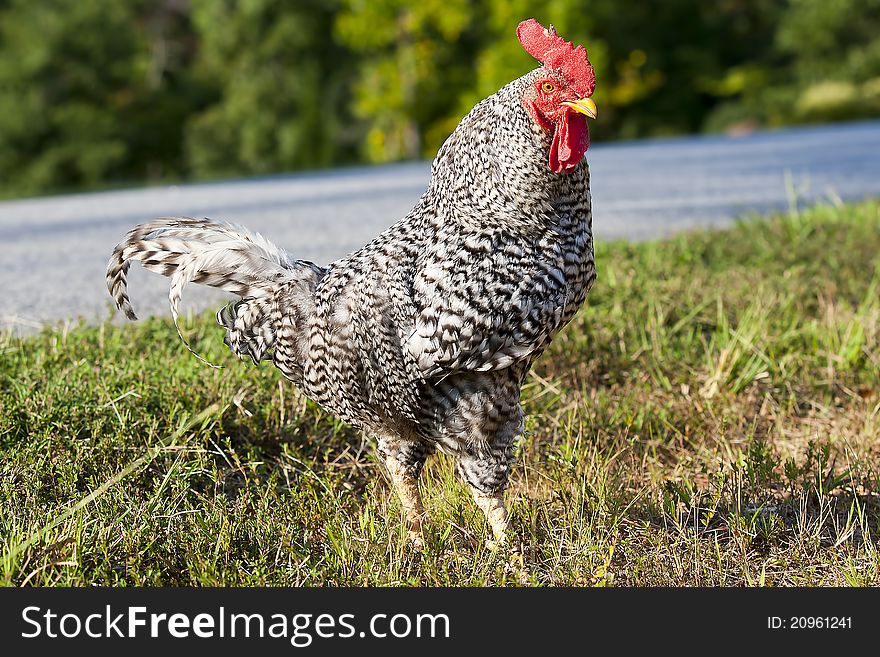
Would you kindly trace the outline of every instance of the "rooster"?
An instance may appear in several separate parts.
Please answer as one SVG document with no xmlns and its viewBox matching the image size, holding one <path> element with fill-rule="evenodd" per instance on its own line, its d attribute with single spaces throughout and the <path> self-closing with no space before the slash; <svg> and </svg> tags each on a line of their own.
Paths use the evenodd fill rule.
<svg viewBox="0 0 880 657">
<path fill-rule="evenodd" d="M 410 213 L 359 250 L 324 267 L 294 258 L 259 235 L 238 226 L 191 218 L 162 218 L 134 227 L 113 252 L 107 271 L 107 286 L 118 308 L 131 320 L 136 318 L 127 293 L 127 274 L 131 260 L 171 278 L 169 298 L 175 327 L 182 290 L 190 282 L 221 288 L 239 297 L 216 315 L 231 352 L 257 362 L 269 360 L 311 400 L 377 440 L 377 452 L 399 496 L 410 540 L 420 545 L 425 515 L 417 482 L 427 457 L 438 449 L 457 458 L 457 470 L 488 520 L 496 545 L 504 543 L 509 526 L 504 497 L 515 446 L 525 427 L 520 388 L 533 362 L 581 306 L 595 278 L 588 165 L 583 157 L 589 145 L 587 117 L 596 118 L 594 71 L 585 52 L 530 18 L 516 28 L 520 44 L 542 64 L 477 104 L 444 143 L 433 162 L 429 186 Z"/>
</svg>

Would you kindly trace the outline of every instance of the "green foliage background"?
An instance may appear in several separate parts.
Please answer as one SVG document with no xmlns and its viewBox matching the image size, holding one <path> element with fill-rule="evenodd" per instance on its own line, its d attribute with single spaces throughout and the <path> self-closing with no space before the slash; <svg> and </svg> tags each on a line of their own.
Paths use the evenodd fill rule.
<svg viewBox="0 0 880 657">
<path fill-rule="evenodd" d="M 597 71 L 600 117 L 593 129 L 594 140 L 602 140 L 880 116 L 880 0 L 627 0 L 292 0 L 0 0 L 0 195 L 11 196 L 87 187 L 265 173 L 352 163 L 430 157 L 473 104 L 536 64 L 515 41 L 514 26 L 528 16 L 556 25 L 565 37 L 586 45 Z"/>
</svg>

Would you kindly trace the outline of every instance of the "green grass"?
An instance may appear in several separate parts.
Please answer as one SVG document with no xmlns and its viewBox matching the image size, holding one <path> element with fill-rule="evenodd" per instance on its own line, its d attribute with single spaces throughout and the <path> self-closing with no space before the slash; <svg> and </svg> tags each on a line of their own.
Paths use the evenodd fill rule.
<svg viewBox="0 0 880 657">
<path fill-rule="evenodd" d="M 426 547 L 419 553 L 407 547 L 399 505 L 382 474 L 369 442 L 307 401 L 272 368 L 241 364 L 227 353 L 211 316 L 197 317 L 187 329 L 194 347 L 225 370 L 210 369 L 188 354 L 166 319 L 50 330 L 23 340 L 7 335 L 0 342 L 0 580 L 11 585 L 277 584 L 296 585 L 870 585 L 880 581 L 880 201 L 851 206 L 825 207 L 657 242 L 599 244 L 599 279 L 584 309 L 539 362 L 522 395 L 529 418 L 508 494 L 516 552 L 487 552 L 485 522 L 444 456 L 432 459 L 422 482 L 430 518 Z"/>
</svg>

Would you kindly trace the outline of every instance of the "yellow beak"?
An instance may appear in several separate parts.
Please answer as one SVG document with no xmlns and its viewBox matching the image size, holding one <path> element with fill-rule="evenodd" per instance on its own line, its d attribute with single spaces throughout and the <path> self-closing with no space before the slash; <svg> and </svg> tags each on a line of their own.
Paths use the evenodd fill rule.
<svg viewBox="0 0 880 657">
<path fill-rule="evenodd" d="M 595 102 L 590 98 L 583 98 L 575 101 L 566 101 L 562 103 L 577 112 L 584 114 L 590 118 L 595 119 L 597 116 L 597 108 Z"/>
</svg>

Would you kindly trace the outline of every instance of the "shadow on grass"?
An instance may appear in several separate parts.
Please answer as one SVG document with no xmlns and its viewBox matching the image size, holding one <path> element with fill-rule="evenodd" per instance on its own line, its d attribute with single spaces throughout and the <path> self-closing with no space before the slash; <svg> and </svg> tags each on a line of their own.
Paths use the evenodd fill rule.
<svg viewBox="0 0 880 657">
<path fill-rule="evenodd" d="M 268 425 L 261 421 L 242 421 L 233 408 L 225 413 L 221 421 L 223 438 L 209 449 L 216 472 L 222 473 L 219 481 L 207 472 L 195 486 L 205 490 L 212 488 L 229 497 L 235 497 L 243 488 L 254 485 L 273 486 L 280 491 L 290 490 L 292 481 L 304 476 L 315 480 L 334 497 L 339 493 L 345 491 L 361 497 L 373 477 L 379 476 L 378 464 L 373 456 L 373 446 L 359 431 L 339 423 L 322 413 L 312 428 L 290 424 Z M 247 467 L 259 462 L 260 467 Z"/>
</svg>

